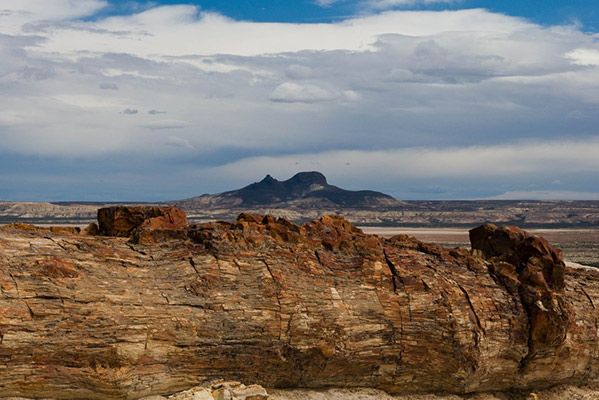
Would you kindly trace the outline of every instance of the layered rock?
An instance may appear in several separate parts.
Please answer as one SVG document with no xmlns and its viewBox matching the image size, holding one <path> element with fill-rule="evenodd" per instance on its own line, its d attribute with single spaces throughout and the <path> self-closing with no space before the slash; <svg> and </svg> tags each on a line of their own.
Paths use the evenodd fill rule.
<svg viewBox="0 0 599 400">
<path fill-rule="evenodd" d="M 599 299 L 599 271 L 565 268 L 557 250 L 517 229 L 487 226 L 472 232 L 474 252 L 423 243 L 403 235 L 388 240 L 365 234 L 340 217 L 328 216 L 300 226 L 280 218 L 243 214 L 234 224 L 221 222 L 175 229 L 157 243 L 136 240 L 135 229 L 129 231 L 130 238 L 74 235 L 5 228 L 0 234 L 0 385 L 4 396 L 43 396 L 59 398 L 134 399 L 153 394 L 167 394 L 222 377 L 272 387 L 371 387 L 394 393 L 440 391 L 457 393 L 542 387 L 562 383 L 574 384 L 595 381 L 599 374 L 599 323 L 596 309 Z"/>
</svg>

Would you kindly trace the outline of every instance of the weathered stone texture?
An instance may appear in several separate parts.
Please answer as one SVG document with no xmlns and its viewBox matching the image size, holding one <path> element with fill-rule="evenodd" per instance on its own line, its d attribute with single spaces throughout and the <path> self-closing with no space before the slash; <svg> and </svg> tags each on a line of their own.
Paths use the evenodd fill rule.
<svg viewBox="0 0 599 400">
<path fill-rule="evenodd" d="M 499 228 L 492 224 L 486 224 L 470 231 L 470 237 L 473 249 L 480 251 L 485 259 L 489 260 L 491 274 L 499 281 L 503 283 L 514 296 L 518 295 L 528 315 L 529 325 L 528 343 L 529 347 L 527 356 L 522 362 L 522 374 L 534 377 L 541 382 L 546 379 L 538 365 L 555 362 L 556 353 L 566 355 L 576 350 L 569 347 L 568 334 L 572 324 L 571 319 L 574 315 L 568 295 L 564 290 L 566 269 L 560 250 L 552 248 L 546 240 L 540 237 L 530 235 L 518 228 L 510 226 Z M 568 375 L 568 367 L 563 372 Z"/>
<path fill-rule="evenodd" d="M 373 387 L 396 393 L 442 391 L 459 393 L 596 381 L 599 373 L 598 270 L 564 268 L 558 253 L 544 244 L 533 254 L 519 254 L 510 243 L 503 250 L 490 254 L 483 245 L 475 255 L 464 249 L 450 250 L 400 235 L 388 240 L 365 234 L 340 217 L 328 216 L 299 227 L 281 218 L 244 214 L 233 224 L 221 222 L 187 228 L 161 242 L 146 244 L 120 237 L 96 237 L 7 229 L 0 232 L 0 382 L 3 396 L 43 396 L 60 398 L 133 399 L 148 395 L 172 393 L 220 377 L 276 387 Z M 546 252 L 552 257 L 554 265 L 546 265 Z M 542 304 L 533 311 L 535 295 Z M 518 254 L 518 260 L 501 254 Z"/>
<path fill-rule="evenodd" d="M 171 230 L 182 229 L 187 226 L 187 219 L 184 211 L 175 207 L 141 206 L 115 206 L 111 207 L 98 209 L 98 219 L 99 231 L 100 235 L 129 237 L 138 229 L 146 229 L 159 230 L 166 229 Z"/>
</svg>

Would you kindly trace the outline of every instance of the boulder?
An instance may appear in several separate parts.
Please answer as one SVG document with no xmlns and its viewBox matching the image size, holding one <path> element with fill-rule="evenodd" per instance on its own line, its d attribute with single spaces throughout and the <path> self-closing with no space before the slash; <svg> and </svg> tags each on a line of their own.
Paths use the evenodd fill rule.
<svg viewBox="0 0 599 400">
<path fill-rule="evenodd" d="M 160 230 L 158 229 L 179 230 L 184 229 L 188 224 L 185 212 L 175 207 L 139 206 L 114 206 L 112 207 L 102 208 L 98 210 L 98 218 L 99 234 L 106 236 L 111 236 L 130 237 L 138 229 Z"/>
</svg>

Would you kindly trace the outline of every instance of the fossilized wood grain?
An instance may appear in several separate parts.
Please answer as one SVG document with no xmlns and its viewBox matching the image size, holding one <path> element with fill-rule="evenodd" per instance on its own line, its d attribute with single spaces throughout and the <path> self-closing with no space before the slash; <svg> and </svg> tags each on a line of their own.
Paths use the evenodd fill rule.
<svg viewBox="0 0 599 400">
<path fill-rule="evenodd" d="M 157 244 L 132 244 L 125 238 L 91 237 L 11 230 L 0 231 L 0 395 L 43 396 L 61 398 L 133 398 L 185 389 L 211 378 L 237 379 L 273 387 L 372 387 L 394 392 L 448 391 L 457 393 L 595 381 L 599 372 L 599 272 L 588 269 L 567 269 L 563 297 L 570 307 L 565 338 L 554 348 L 547 348 L 529 360 L 530 318 L 519 296 L 488 270 L 491 262 L 471 255 L 467 250 L 449 250 L 405 237 L 384 240 L 330 221 L 300 229 L 286 224 L 239 221 L 236 225 L 216 225 L 191 232 L 188 240 L 175 240 Z"/>
</svg>

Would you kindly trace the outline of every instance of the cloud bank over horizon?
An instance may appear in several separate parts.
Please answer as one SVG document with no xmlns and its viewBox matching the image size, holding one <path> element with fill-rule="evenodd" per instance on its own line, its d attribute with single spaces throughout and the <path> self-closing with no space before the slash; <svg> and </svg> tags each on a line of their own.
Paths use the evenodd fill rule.
<svg viewBox="0 0 599 400">
<path fill-rule="evenodd" d="M 524 19 L 477 9 L 450 11 L 375 11 L 333 23 L 265 23 L 235 20 L 189 5 L 154 6 L 127 15 L 95 17 L 109 3 L 97 0 L 0 1 L 0 157 L 0 200 L 120 199 L 165 200 L 227 190 L 276 172 L 283 179 L 301 170 L 320 170 L 342 187 L 382 190 L 401 198 L 480 198 L 509 196 L 588 199 L 599 193 L 599 37 L 574 26 L 541 26 Z"/>
</svg>

